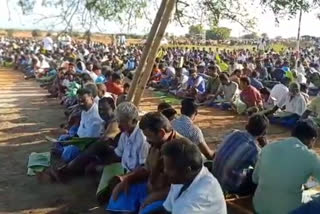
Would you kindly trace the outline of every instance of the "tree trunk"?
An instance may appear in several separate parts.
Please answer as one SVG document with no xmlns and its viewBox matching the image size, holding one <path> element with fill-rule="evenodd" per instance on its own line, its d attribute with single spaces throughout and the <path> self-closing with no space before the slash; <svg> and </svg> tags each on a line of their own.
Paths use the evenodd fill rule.
<svg viewBox="0 0 320 214">
<path fill-rule="evenodd" d="M 153 44 L 151 48 L 151 51 L 148 56 L 146 66 L 145 66 L 140 79 L 137 85 L 138 87 L 136 91 L 135 96 L 133 102 L 137 107 L 139 104 L 145 88 L 150 77 L 156 56 L 157 55 L 160 44 L 163 37 L 168 24 L 171 17 L 172 11 L 173 11 L 175 6 L 176 0 L 169 0 L 169 1 L 166 7 L 160 24 L 159 29 L 155 37 Z"/>
<path fill-rule="evenodd" d="M 139 64 L 130 87 L 127 100 L 128 101 L 132 102 L 137 88 L 137 83 L 139 79 L 144 67 L 146 63 L 147 58 L 151 50 L 155 36 L 159 28 L 160 22 L 165 10 L 168 1 L 171 1 L 169 0 L 162 0 L 162 2 L 156 16 L 148 36 L 146 44 L 143 50 L 143 53 L 139 62 Z"/>
</svg>

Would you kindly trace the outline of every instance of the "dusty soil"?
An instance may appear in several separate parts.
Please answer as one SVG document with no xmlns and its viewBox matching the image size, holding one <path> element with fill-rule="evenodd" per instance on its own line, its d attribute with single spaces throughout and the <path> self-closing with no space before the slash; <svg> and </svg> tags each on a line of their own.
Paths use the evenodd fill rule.
<svg viewBox="0 0 320 214">
<path fill-rule="evenodd" d="M 45 136 L 58 137 L 58 126 L 65 121 L 63 110 L 56 99 L 50 99 L 46 98 L 47 93 L 33 80 L 25 81 L 19 72 L 6 69 L 0 69 L 0 173 L 0 213 L 72 213 L 103 213 L 102 209 L 97 207 L 95 200 L 95 195 L 96 187 L 89 178 L 78 178 L 67 184 L 38 184 L 36 177 L 29 177 L 25 174 L 27 170 L 26 166 L 29 154 L 32 152 L 39 152 L 48 151 L 50 147 L 49 143 L 45 141 Z M 196 121 L 203 131 L 207 141 L 213 149 L 220 140 L 223 135 L 227 133 L 232 129 L 243 129 L 246 122 L 246 118 L 210 108 L 202 108 Z M 141 109 L 145 111 L 155 110 L 158 102 L 158 98 L 152 96 L 152 93 L 147 91 L 141 104 Z M 289 132 L 284 128 L 272 126 L 268 133 L 268 138 L 274 140 L 288 136 Z"/>
</svg>

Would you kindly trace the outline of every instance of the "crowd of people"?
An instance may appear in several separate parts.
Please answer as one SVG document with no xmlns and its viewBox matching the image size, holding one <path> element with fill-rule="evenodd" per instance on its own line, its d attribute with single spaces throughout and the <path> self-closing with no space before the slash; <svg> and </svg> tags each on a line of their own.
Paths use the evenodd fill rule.
<svg viewBox="0 0 320 214">
<path fill-rule="evenodd" d="M 56 182 L 65 182 L 77 175 L 100 175 L 104 166 L 121 163 L 122 173 L 110 180 L 111 196 L 98 199 L 104 203 L 107 213 L 134 213 L 149 214 L 154 213 L 191 214 L 227 214 L 225 195 L 231 194 L 242 196 L 253 195 L 254 212 L 263 214 L 306 213 L 318 213 L 320 201 L 319 197 L 302 205 L 302 188 L 311 176 L 320 180 L 320 158 L 312 149 L 318 136 L 317 131 L 320 121 L 320 99 L 318 95 L 320 84 L 320 54 L 310 49 L 304 49 L 297 53 L 289 49 L 280 54 L 273 51 L 233 50 L 205 49 L 174 47 L 162 48 L 158 52 L 147 87 L 153 90 L 160 90 L 174 95 L 181 99 L 180 115 L 168 102 L 159 104 L 157 111 L 140 115 L 137 106 L 126 100 L 131 80 L 139 63 L 143 46 L 124 46 L 118 47 L 97 43 L 86 44 L 82 42 L 73 41 L 67 44 L 56 42 L 49 35 L 41 41 L 34 41 L 26 39 L 3 39 L 0 44 L 0 62 L 5 66 L 12 65 L 24 73 L 26 79 L 34 78 L 50 93 L 49 97 L 57 98 L 66 109 L 67 122 L 60 127 L 66 132 L 55 141 L 51 151 L 54 156 L 62 161 L 63 165 L 58 167 L 52 166 L 40 174 Z M 222 139 L 216 152 L 209 147 L 201 130 L 194 122 L 202 105 L 249 116 L 244 130 L 233 130 Z M 269 144 L 266 135 L 270 122 L 287 127 L 291 130 L 291 137 Z"/>
</svg>

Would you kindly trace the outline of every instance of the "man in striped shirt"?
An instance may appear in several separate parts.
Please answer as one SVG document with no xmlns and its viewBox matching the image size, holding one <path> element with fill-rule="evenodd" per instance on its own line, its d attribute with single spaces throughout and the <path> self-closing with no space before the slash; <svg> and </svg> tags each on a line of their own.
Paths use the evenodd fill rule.
<svg viewBox="0 0 320 214">
<path fill-rule="evenodd" d="M 200 128 L 196 125 L 193 122 L 198 112 L 198 108 L 193 99 L 184 99 L 181 103 L 181 113 L 182 115 L 178 118 L 172 121 L 172 123 L 173 129 L 186 138 L 187 138 L 192 142 L 198 146 L 201 152 L 206 158 L 211 160 L 213 156 L 214 152 L 210 149 L 205 140 L 202 132 Z"/>
<path fill-rule="evenodd" d="M 267 118 L 262 115 L 255 115 L 250 118 L 248 123 L 246 126 L 246 131 L 235 130 L 230 134 L 225 137 L 222 143 L 219 147 L 215 155 L 212 172 L 219 182 L 224 192 L 229 193 L 243 195 L 254 193 L 255 187 L 251 179 L 253 171 L 261 149 L 260 147 L 266 145 L 266 140 L 263 136 L 265 135 L 269 123 Z"/>
</svg>

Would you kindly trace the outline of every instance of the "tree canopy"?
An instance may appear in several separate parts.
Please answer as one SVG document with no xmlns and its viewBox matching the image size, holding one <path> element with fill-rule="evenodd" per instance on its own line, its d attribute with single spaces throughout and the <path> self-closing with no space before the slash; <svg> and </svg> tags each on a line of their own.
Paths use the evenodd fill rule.
<svg viewBox="0 0 320 214">
<path fill-rule="evenodd" d="M 90 29 L 93 26 L 99 27 L 98 23 L 105 20 L 119 22 L 128 26 L 133 27 L 136 25 L 137 20 L 148 20 L 152 22 L 154 13 L 158 8 L 160 0 L 75 0 L 42 0 L 41 6 L 47 8 L 54 8 L 57 14 L 53 15 L 43 14 L 39 21 L 53 19 L 57 22 L 54 25 L 62 24 L 68 28 L 74 24 L 78 26 L 79 24 L 86 29 Z M 176 4 L 174 16 L 174 20 L 182 25 L 196 22 L 207 23 L 213 23 L 218 24 L 221 19 L 228 19 L 241 24 L 241 25 L 247 29 L 253 28 L 255 21 L 253 17 L 247 12 L 245 5 L 242 4 L 240 0 L 188 0 L 176 0 Z M 24 14 L 27 15 L 33 13 L 37 0 L 8 0 L 11 1 L 17 1 Z M 73 23 L 77 21 L 77 25 Z"/>
<path fill-rule="evenodd" d="M 207 30 L 206 33 L 206 38 L 212 40 L 225 40 L 229 38 L 232 30 L 228 28 L 224 27 L 215 27 L 210 30 Z"/>
<path fill-rule="evenodd" d="M 41 20 L 53 19 L 57 22 L 52 25 L 62 24 L 68 29 L 74 25 L 81 26 L 85 29 L 91 29 L 93 25 L 98 28 L 100 22 L 106 20 L 119 22 L 128 27 L 128 31 L 132 28 L 136 26 L 139 20 L 147 20 L 151 23 L 154 17 L 154 11 L 158 10 L 160 0 L 70 0 L 7 0 L 10 1 L 16 1 L 25 15 L 29 14 L 33 12 L 36 3 L 41 1 L 41 6 L 47 8 L 53 8 L 58 12 L 54 15 L 42 14 Z M 225 19 L 233 21 L 238 23 L 248 30 L 252 30 L 255 25 L 255 18 L 246 9 L 248 4 L 252 4 L 254 0 L 244 2 L 240 0 L 176 0 L 176 5 L 174 20 L 181 24 L 200 23 L 204 23 L 211 25 L 218 26 L 220 20 Z M 293 18 L 301 8 L 304 12 L 308 12 L 320 6 L 320 0 L 260 0 L 260 5 L 267 10 L 271 9 L 276 16 L 277 21 L 281 18 L 286 17 Z"/>
<path fill-rule="evenodd" d="M 266 8 L 267 9 L 271 9 L 273 13 L 274 13 L 276 17 L 276 20 L 278 23 L 280 18 L 291 18 L 295 17 L 300 10 L 305 13 L 310 12 L 310 11 L 320 7 L 320 0 L 261 0 L 260 4 Z"/>
<path fill-rule="evenodd" d="M 204 29 L 202 25 L 200 24 L 196 25 L 191 25 L 189 28 L 189 35 L 192 36 L 198 36 L 204 33 L 205 30 Z"/>
<path fill-rule="evenodd" d="M 242 38 L 245 39 L 255 39 L 259 38 L 257 33 L 253 32 L 253 33 L 243 35 Z"/>
</svg>

